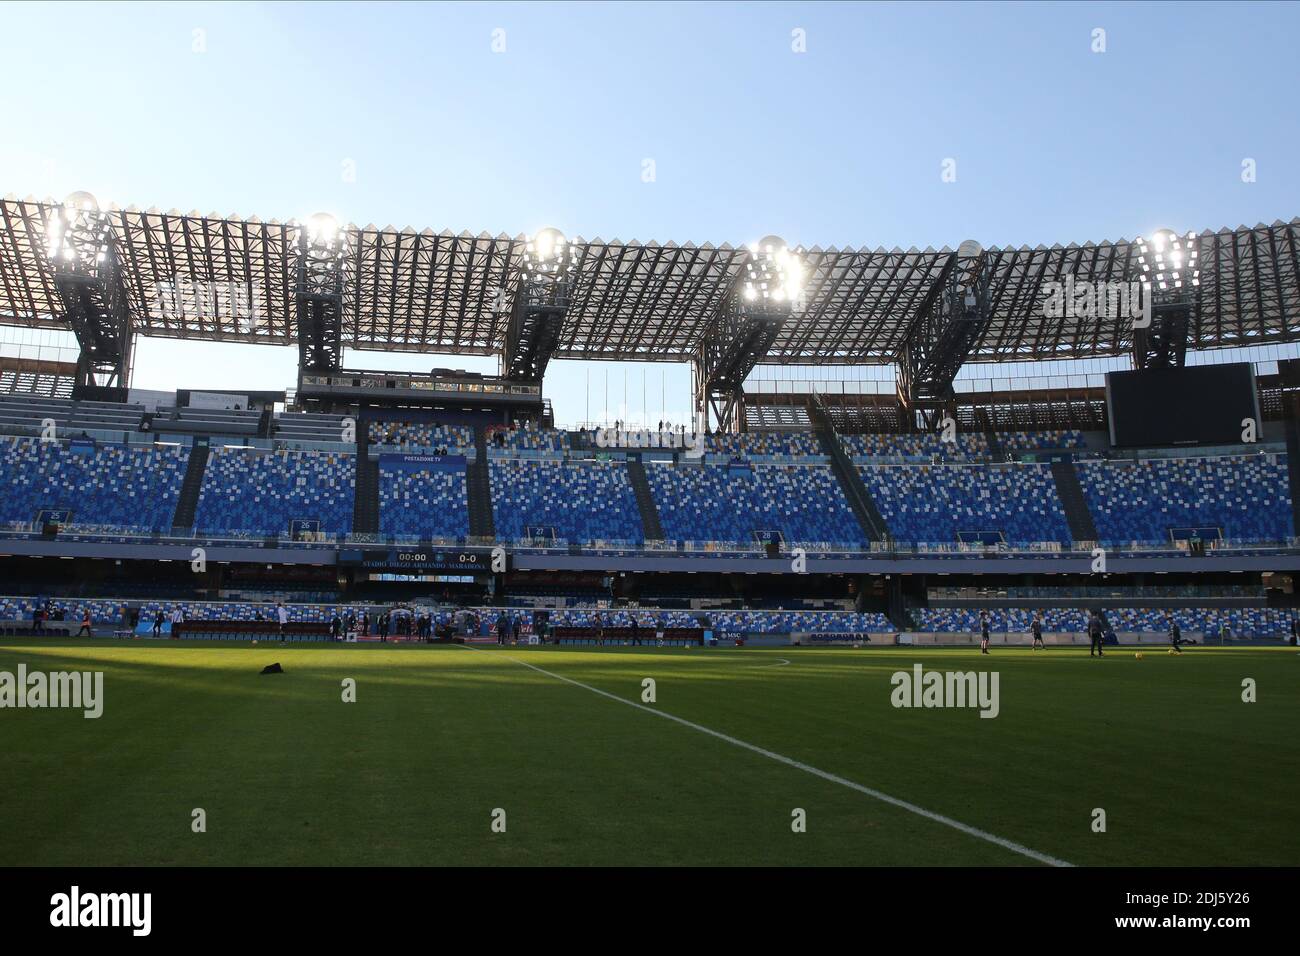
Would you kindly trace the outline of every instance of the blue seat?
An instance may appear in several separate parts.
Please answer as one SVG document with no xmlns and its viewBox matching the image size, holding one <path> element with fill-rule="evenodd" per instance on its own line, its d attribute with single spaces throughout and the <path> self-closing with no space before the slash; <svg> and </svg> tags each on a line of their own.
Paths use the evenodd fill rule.
<svg viewBox="0 0 1300 956">
<path fill-rule="evenodd" d="M 1129 461 L 1079 462 L 1076 472 L 1102 544 L 1171 543 L 1171 529 L 1220 528 L 1223 538 L 1243 542 L 1282 541 L 1295 536 L 1286 454 L 1267 454 Z"/>
<path fill-rule="evenodd" d="M 188 449 L 175 446 L 132 447 L 123 445 L 99 445 L 94 448 L 74 451 L 61 443 L 19 438 L 1 438 L 0 443 L 0 522 L 33 522 L 41 510 L 70 511 L 72 524 L 109 526 L 142 531 L 170 530 L 188 459 Z"/>
<path fill-rule="evenodd" d="M 742 470 L 721 465 L 678 465 L 647 463 L 646 472 L 666 538 L 674 540 L 730 542 L 753 546 L 756 532 L 779 531 L 787 545 L 828 544 L 849 548 L 863 547 L 865 538 L 829 465 L 779 465 L 757 464 Z"/>
<path fill-rule="evenodd" d="M 453 471 L 423 469 L 415 471 L 385 469 L 381 467 L 379 477 L 380 531 L 385 536 L 431 538 L 463 538 L 469 534 L 466 475 L 464 469 Z"/>
<path fill-rule="evenodd" d="M 288 533 L 292 520 L 319 521 L 320 532 L 330 535 L 347 535 L 352 528 L 356 463 L 353 455 L 334 453 L 286 451 L 268 452 L 239 448 L 216 448 L 209 459 L 197 506 L 195 526 L 200 533 L 251 535 L 270 535 Z"/>
<path fill-rule="evenodd" d="M 508 541 L 523 540 L 529 527 L 553 528 L 557 538 L 572 543 L 607 541 L 641 543 L 644 539 L 640 514 L 625 464 L 621 462 L 492 459 L 489 465 L 495 527 L 497 539 Z"/>
<path fill-rule="evenodd" d="M 859 470 L 895 540 L 911 544 L 948 545 L 958 542 L 960 532 L 1000 532 L 1009 543 L 1022 545 L 1043 542 L 1070 542 L 1070 533 L 1049 466 L 1034 464 L 983 465 L 977 464 L 866 465 Z"/>
</svg>

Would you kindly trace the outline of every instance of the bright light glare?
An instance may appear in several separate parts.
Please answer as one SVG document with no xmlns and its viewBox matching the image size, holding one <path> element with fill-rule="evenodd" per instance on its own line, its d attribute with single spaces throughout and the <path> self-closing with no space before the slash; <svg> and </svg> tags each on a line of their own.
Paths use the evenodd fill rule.
<svg viewBox="0 0 1300 956">
<path fill-rule="evenodd" d="M 755 301 L 760 298 L 778 303 L 797 302 L 804 290 L 805 268 L 800 258 L 789 250 L 784 241 L 774 236 L 770 236 L 749 246 L 750 256 L 745 264 L 746 274 L 742 294 L 747 301 Z"/>
<path fill-rule="evenodd" d="M 1165 290 L 1172 281 L 1174 289 L 1182 289 L 1188 281 L 1192 287 L 1199 286 L 1199 269 L 1195 268 L 1198 253 L 1195 231 L 1181 238 L 1171 230 L 1162 228 L 1154 231 L 1149 240 L 1139 236 L 1135 241 L 1138 248 L 1138 264 L 1142 271 L 1141 280 L 1149 291 L 1151 287 L 1153 266 L 1158 287 Z"/>
<path fill-rule="evenodd" d="M 525 280 L 533 280 L 556 279 L 568 272 L 570 265 L 570 255 L 572 247 L 564 235 L 557 229 L 549 227 L 540 230 L 526 243 L 523 258 Z"/>
</svg>

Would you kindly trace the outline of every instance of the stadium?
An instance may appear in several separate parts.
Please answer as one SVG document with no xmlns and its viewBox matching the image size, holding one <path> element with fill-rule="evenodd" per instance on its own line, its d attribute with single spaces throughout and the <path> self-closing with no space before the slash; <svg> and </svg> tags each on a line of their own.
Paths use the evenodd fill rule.
<svg viewBox="0 0 1300 956">
<path fill-rule="evenodd" d="M 285 787 L 287 769 L 263 769 L 275 810 L 314 775 L 312 742 L 255 729 L 261 721 L 321 724 L 323 741 L 362 732 L 348 708 L 301 700 L 290 715 L 256 670 L 272 658 L 319 690 L 350 675 L 387 720 L 447 719 L 420 691 L 452 696 L 459 721 L 488 721 L 488 745 L 513 719 L 591 726 L 593 736 L 532 746 L 523 763 L 471 770 L 465 802 L 503 769 L 544 775 L 537 763 L 596 767 L 653 736 L 665 762 L 726 761 L 765 795 L 798 784 L 780 760 L 764 768 L 690 735 L 696 725 L 748 742 L 780 724 L 845 720 L 854 699 L 899 669 L 957 667 L 986 635 L 1018 714 L 1005 702 L 995 735 L 960 711 L 945 722 L 944 756 L 973 778 L 1071 723 L 1120 686 L 1137 697 L 1159 690 L 1166 720 L 1185 706 L 1223 728 L 1220 775 L 1133 767 L 1125 798 L 1138 804 L 1172 785 L 1264 811 L 1274 798 L 1242 767 L 1278 743 L 1230 686 L 1293 666 L 1297 540 L 1297 361 L 1189 363 L 1189 357 L 1285 339 L 1299 304 L 1295 251 L 1300 222 L 1040 249 L 801 250 L 770 237 L 748 247 L 619 246 L 546 232 L 509 239 L 341 227 L 327 216 L 285 225 L 103 208 L 84 192 L 59 202 L 4 199 L 0 284 L 7 321 L 70 329 L 82 348 L 76 364 L 32 369 L 10 360 L 0 404 L 0 469 L 5 657 L 107 669 L 109 683 L 160 696 L 139 717 L 200 712 L 274 747 L 293 747 L 304 783 Z M 689 360 L 694 368 L 693 421 L 555 428 L 543 388 L 552 357 Z M 261 337 L 300 350 L 297 386 L 280 393 L 143 393 L 128 386 L 132 337 L 145 333 L 216 342 Z M 978 835 L 932 823 L 912 861 L 1142 863 L 1152 849 L 1139 840 L 1098 850 L 1038 819 L 1022 841 L 983 831 L 976 810 L 943 812 Z M 746 381 L 760 364 L 893 362 L 893 392 L 747 392 Z M 960 368 L 1026 359 L 1125 356 L 1132 367 L 1055 387 L 958 390 Z M 1162 836 L 1164 860 L 1192 864 L 1294 861 L 1294 842 L 1230 830 L 1210 844 L 1187 824 Z M 386 349 L 500 354 L 497 377 L 432 368 L 426 375 L 344 368 L 337 358 L 359 339 Z M 1078 289 L 1136 283 L 1150 313 L 1054 320 L 1047 297 L 1067 277 Z M 560 862 L 632 860 L 646 831 L 522 853 Z M 168 274 L 244 293 L 205 303 L 148 295 Z M 374 835 L 375 862 L 469 862 L 474 840 L 429 858 Z M 734 862 L 712 839 L 690 851 L 669 843 L 640 862 Z M 1111 671 L 1079 673 L 1096 610 Z M 836 862 L 863 850 L 838 831 L 801 861 Z M 369 853 L 346 841 L 300 848 L 303 863 Z M 818 815 L 848 814 L 860 796 L 824 785 Z M 147 860 L 200 862 L 182 842 L 146 842 Z M 670 739 L 641 713 L 659 703 L 688 726 Z M 737 831 L 742 858 L 770 861 L 777 845 Z M 212 862 L 257 862 L 261 853 L 217 840 Z M 1158 729 L 1162 716 L 1137 702 L 1114 716 Z M 101 863 L 139 862 L 135 842 L 104 846 Z M 886 721 L 889 694 L 856 702 L 870 721 Z M 1088 772 L 1073 751 L 1065 768 L 1042 754 L 1044 775 Z M 374 799 L 385 800 L 394 767 L 375 765 Z M 619 804 L 635 795 L 610 781 L 595 797 Z M 1169 660 L 1171 621 L 1192 651 Z M 702 765 L 691 798 L 710 799 Z M 1204 696 L 1214 679 L 1228 687 L 1217 704 Z M 169 746 L 161 727 L 138 746 Z"/>
<path fill-rule="evenodd" d="M 1300 863 L 1296 802 L 1300 524 L 1300 217 L 1249 226 L 1177 219 L 1130 236 L 1062 235 L 1052 244 L 1005 245 L 959 233 L 941 248 L 830 245 L 761 231 L 705 243 L 683 233 L 652 241 L 592 238 L 551 226 L 511 234 L 351 223 L 370 214 L 264 207 L 230 215 L 141 208 L 84 190 L 0 199 L 0 752 L 8 757 L 0 809 L 6 867 L 463 866 L 1291 867 Z M 236 364 L 219 367 L 230 382 L 155 389 L 141 343 L 163 341 L 203 349 L 267 347 L 297 358 L 294 379 L 254 387 Z M 571 363 L 686 368 L 690 385 L 672 400 L 577 414 L 555 396 L 574 381 Z M 39 339 L 59 349 L 6 348 Z"/>
</svg>

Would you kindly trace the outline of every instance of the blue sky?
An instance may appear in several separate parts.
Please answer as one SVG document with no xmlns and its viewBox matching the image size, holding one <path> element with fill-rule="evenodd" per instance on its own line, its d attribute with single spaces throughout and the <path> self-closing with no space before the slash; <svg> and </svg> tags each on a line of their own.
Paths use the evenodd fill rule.
<svg viewBox="0 0 1300 956">
<path fill-rule="evenodd" d="M 966 237 L 1001 245 L 1114 239 L 1165 225 L 1180 229 L 1232 226 L 1300 215 L 1294 40 L 1300 33 L 1300 6 L 1278 4 L 851 5 L 847 4 L 435 4 L 11 5 L 0 7 L 0 57 L 10 81 L 0 86 L 0 192 L 45 196 L 87 188 L 104 202 L 286 219 L 328 209 L 345 221 L 518 234 L 553 224 L 572 236 L 745 243 L 772 232 L 803 245 L 954 246 Z M 296 351 L 144 342 L 137 353 L 136 385 L 281 387 L 291 384 Z M 564 364 L 547 384 L 562 422 L 585 417 L 587 370 Z M 685 408 L 688 374 L 656 367 L 647 374 L 645 403 L 654 419 L 662 406 Z M 631 418 L 640 414 L 641 371 L 627 370 Z M 595 367 L 591 407 L 603 409 L 605 366 Z M 625 368 L 610 368 L 611 404 L 620 403 Z M 956 160 L 956 182 L 940 179 L 944 159 Z M 1242 182 L 1244 159 L 1255 160 L 1257 181 Z M 806 32 L 806 53 L 792 50 L 794 30 Z M 1092 52 L 1096 28 L 1105 29 L 1105 53 Z M 504 30 L 505 52 L 493 52 L 494 30 Z M 646 159 L 655 163 L 655 182 L 641 179 Z M 343 181 L 344 161 L 355 162 L 355 182 Z"/>
</svg>

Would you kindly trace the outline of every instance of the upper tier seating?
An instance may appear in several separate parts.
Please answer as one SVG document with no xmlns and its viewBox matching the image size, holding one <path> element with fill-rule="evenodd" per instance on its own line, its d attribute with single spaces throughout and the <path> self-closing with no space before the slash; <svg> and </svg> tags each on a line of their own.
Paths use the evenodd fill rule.
<svg viewBox="0 0 1300 956">
<path fill-rule="evenodd" d="M 283 441 L 300 442 L 321 442 L 342 443 L 349 434 L 353 435 L 351 443 L 355 443 L 355 427 L 345 430 L 345 421 L 349 416 L 324 413 L 294 413 L 286 412 L 275 416 L 275 437 Z"/>
<path fill-rule="evenodd" d="M 1054 541 L 1068 543 L 1071 537 L 1049 465 L 1034 464 L 983 465 L 940 464 L 936 465 L 882 465 L 861 467 L 860 472 L 895 540 L 905 543 L 928 544 L 954 544 L 960 532 L 1001 532 L 1008 543 L 1023 544 Z"/>
<path fill-rule="evenodd" d="M 92 452 L 74 452 L 60 443 L 18 438 L 0 438 L 0 522 L 32 522 L 43 509 L 71 511 L 70 523 L 81 525 L 102 525 L 153 531 L 170 530 L 188 458 L 188 449 L 172 446 L 143 446 L 100 445 Z"/>
<path fill-rule="evenodd" d="M 1149 459 L 1139 461 L 1081 462 L 1076 465 L 1081 485 L 1101 542 L 1122 545 L 1130 543 L 1170 543 L 1170 529 L 1221 528 L 1223 538 L 1244 542 L 1281 541 L 1294 537 L 1286 454 L 1259 455 L 1203 458 Z"/>
<path fill-rule="evenodd" d="M 379 475 L 380 531 L 384 536 L 434 538 L 463 538 L 469 533 L 466 474 L 463 469 L 454 472 L 442 470 L 394 471 L 380 467 Z"/>
<path fill-rule="evenodd" d="M 465 454 L 475 446 L 474 429 L 467 425 L 452 425 L 423 422 L 410 423 L 397 421 L 370 421 L 368 425 L 368 437 L 371 444 L 394 446 L 406 449 L 425 449 L 446 448 L 448 454 Z"/>
<path fill-rule="evenodd" d="M 742 457 L 761 456 L 823 456 L 824 452 L 816 436 L 808 431 L 757 431 L 742 433 L 719 433 L 706 436 L 705 452 L 713 454 L 728 454 Z"/>
<path fill-rule="evenodd" d="M 1080 430 L 1045 430 L 1028 432 L 998 432 L 997 437 L 1005 450 L 1010 452 L 1015 451 L 1050 450 L 1063 449 L 1082 449 L 1087 447 L 1086 439 Z"/>
<path fill-rule="evenodd" d="M 238 448 L 215 448 L 210 455 L 197 506 L 195 527 L 200 533 L 259 534 L 288 533 L 293 520 L 320 521 L 319 531 L 332 536 L 351 532 L 354 500 L 355 456 L 350 454 L 290 451 L 264 452 Z"/>
<path fill-rule="evenodd" d="M 529 421 L 518 426 L 493 430 L 489 437 L 489 447 L 521 451 L 547 451 L 558 452 L 569 448 L 569 437 L 567 432 L 540 428 Z"/>
<path fill-rule="evenodd" d="M 597 541 L 643 542 L 644 538 L 640 515 L 625 464 L 621 462 L 581 461 L 558 462 L 494 459 L 489 463 L 496 535 L 499 540 L 510 541 L 525 539 L 527 528 L 552 528 L 557 539 L 574 543 Z"/>
<path fill-rule="evenodd" d="M 940 432 L 909 434 L 871 434 L 843 435 L 840 440 L 847 454 L 853 457 L 895 458 L 900 457 L 929 458 L 936 455 L 947 458 L 987 456 L 990 452 L 986 436 L 981 433 L 957 433 L 953 443 L 942 442 Z"/>
<path fill-rule="evenodd" d="M 753 465 L 751 469 L 739 470 L 713 465 L 675 465 L 647 463 L 646 471 L 665 535 L 669 540 L 720 541 L 755 545 L 755 532 L 779 531 L 787 545 L 824 543 L 848 547 L 862 547 L 865 538 L 829 465 Z"/>
</svg>

